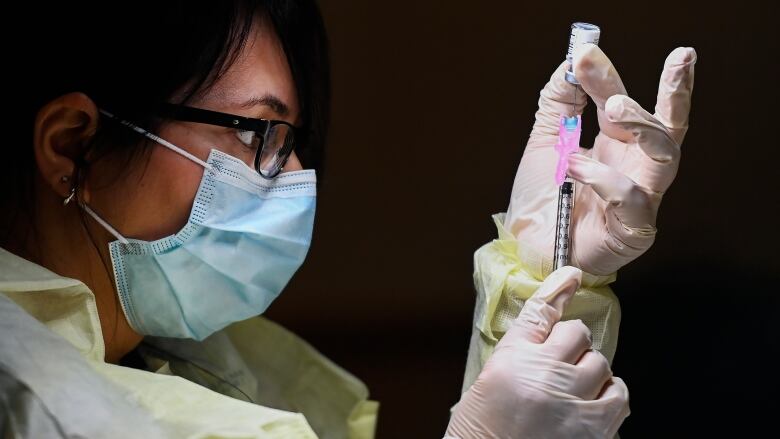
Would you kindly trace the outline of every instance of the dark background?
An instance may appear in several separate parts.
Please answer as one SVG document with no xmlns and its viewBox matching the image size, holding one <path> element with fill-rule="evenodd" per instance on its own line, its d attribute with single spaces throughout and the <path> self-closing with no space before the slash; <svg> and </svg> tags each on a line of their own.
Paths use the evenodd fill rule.
<svg viewBox="0 0 780 439">
<path fill-rule="evenodd" d="M 655 245 L 637 261 L 622 269 L 613 287 L 624 309 L 614 370 L 630 387 L 632 413 L 620 430 L 623 437 L 693 436 L 776 435 L 777 426 L 769 417 L 777 406 L 777 323 L 778 261 L 776 232 L 778 219 L 777 178 L 778 77 L 777 8 L 765 3 L 612 2 L 608 3 L 419 1 L 325 1 L 322 6 L 331 41 L 334 88 L 332 132 L 313 245 L 308 261 L 269 313 L 368 384 L 372 398 L 381 401 L 378 438 L 441 437 L 447 424 L 449 407 L 458 400 L 468 343 L 474 298 L 471 276 L 473 251 L 496 235 L 489 215 L 506 209 L 516 169 L 534 119 L 539 91 L 565 56 L 570 23 L 584 20 L 602 26 L 601 46 L 619 70 L 630 95 L 652 113 L 660 74 L 666 55 L 677 46 L 692 46 L 698 51 L 691 121 L 677 180 L 665 197 L 658 220 L 659 234 Z M 583 146 L 592 142 L 597 127 L 592 101 L 586 110 Z"/>
</svg>

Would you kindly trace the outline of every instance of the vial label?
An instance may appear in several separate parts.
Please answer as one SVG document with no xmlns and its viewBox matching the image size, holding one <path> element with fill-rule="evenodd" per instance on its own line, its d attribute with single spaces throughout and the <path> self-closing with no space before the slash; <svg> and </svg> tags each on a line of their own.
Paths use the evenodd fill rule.
<svg viewBox="0 0 780 439">
<path fill-rule="evenodd" d="M 600 27 L 587 23 L 580 22 L 572 24 L 566 59 L 569 63 L 573 62 L 573 54 L 576 48 L 582 44 L 591 43 L 598 45 L 600 36 Z M 572 67 L 570 67 L 566 73 L 566 80 L 571 83 L 576 85 L 579 84 L 574 75 Z"/>
<path fill-rule="evenodd" d="M 575 23 L 572 24 L 567 55 L 567 60 L 571 61 L 575 48 L 583 44 L 590 43 L 598 45 L 600 36 L 600 27 L 586 23 Z"/>
</svg>

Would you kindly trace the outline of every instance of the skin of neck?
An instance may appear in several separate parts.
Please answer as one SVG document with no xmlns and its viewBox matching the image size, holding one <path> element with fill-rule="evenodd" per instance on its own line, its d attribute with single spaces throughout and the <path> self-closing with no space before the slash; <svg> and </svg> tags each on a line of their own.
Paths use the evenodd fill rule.
<svg viewBox="0 0 780 439">
<path fill-rule="evenodd" d="M 62 276 L 80 280 L 92 291 L 95 297 L 106 354 L 105 358 L 107 362 L 116 363 L 127 353 L 136 347 L 144 337 L 133 330 L 124 314 L 114 287 L 113 271 L 107 244 L 116 239 L 96 223 L 78 205 L 78 200 L 74 200 L 67 205 L 63 205 L 63 198 L 54 192 L 37 176 L 34 185 L 35 203 L 32 210 L 31 227 L 23 242 L 17 242 L 15 247 L 9 250 Z"/>
</svg>

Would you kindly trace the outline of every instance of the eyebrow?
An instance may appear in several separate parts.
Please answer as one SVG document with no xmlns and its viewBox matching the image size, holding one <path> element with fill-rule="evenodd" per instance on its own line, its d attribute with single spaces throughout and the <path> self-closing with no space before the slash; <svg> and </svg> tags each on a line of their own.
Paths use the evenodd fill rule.
<svg viewBox="0 0 780 439">
<path fill-rule="evenodd" d="M 271 94 L 266 94 L 259 97 L 252 97 L 245 101 L 239 104 L 240 108 L 249 109 L 259 106 L 266 106 L 268 107 L 280 116 L 287 116 L 290 111 L 289 107 L 279 98 Z"/>
</svg>

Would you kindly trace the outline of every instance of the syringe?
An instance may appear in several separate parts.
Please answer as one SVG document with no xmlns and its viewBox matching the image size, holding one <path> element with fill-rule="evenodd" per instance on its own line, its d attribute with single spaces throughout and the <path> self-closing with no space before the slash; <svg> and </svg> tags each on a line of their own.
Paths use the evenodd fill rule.
<svg viewBox="0 0 780 439">
<path fill-rule="evenodd" d="M 560 267 L 570 264 L 571 246 L 571 235 L 570 231 L 575 198 L 575 184 L 573 179 L 565 174 L 568 167 L 568 155 L 578 150 L 581 130 L 581 117 L 575 114 L 576 108 L 576 94 L 579 83 L 574 74 L 573 65 L 565 72 L 565 79 L 574 86 L 574 92 L 572 117 L 561 115 L 558 144 L 556 146 L 559 156 L 558 166 L 556 170 L 556 181 L 559 187 L 556 221 L 553 266 L 554 270 Z M 591 24 L 578 22 L 571 25 L 571 31 L 566 59 L 573 64 L 573 53 L 578 46 L 587 43 L 598 44 L 600 36 L 600 27 Z"/>
<path fill-rule="evenodd" d="M 574 180 L 565 174 L 568 168 L 568 155 L 578 150 L 581 131 L 581 116 L 568 117 L 562 114 L 560 121 L 559 138 L 555 148 L 559 155 L 559 159 L 556 171 L 556 182 L 559 186 L 556 223 L 553 269 L 570 264 L 570 251 L 571 247 L 570 228 L 575 198 L 575 187 Z"/>
</svg>

